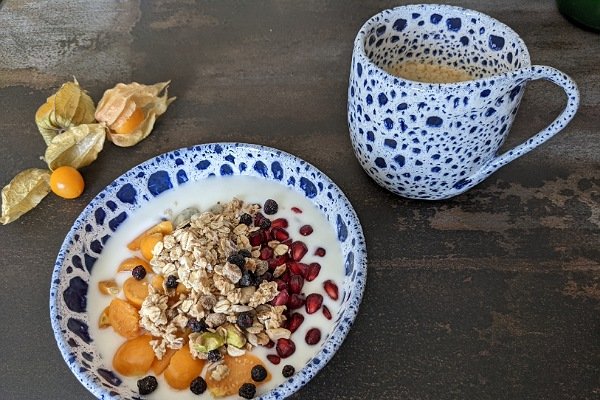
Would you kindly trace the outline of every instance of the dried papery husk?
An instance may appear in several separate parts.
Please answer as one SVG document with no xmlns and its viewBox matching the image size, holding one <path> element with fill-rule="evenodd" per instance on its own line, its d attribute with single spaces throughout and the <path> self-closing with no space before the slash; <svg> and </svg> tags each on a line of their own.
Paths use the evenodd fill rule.
<svg viewBox="0 0 600 400">
<path fill-rule="evenodd" d="M 47 98 L 47 100 L 37 111 L 35 116 L 36 124 L 47 145 L 49 145 L 52 139 L 57 135 L 72 126 L 76 126 L 82 124 L 90 124 L 95 122 L 94 114 L 95 110 L 94 104 L 91 98 L 80 86 L 76 80 L 73 82 L 68 82 L 62 85 L 55 94 Z"/>
<path fill-rule="evenodd" d="M 106 127 L 102 124 L 85 124 L 68 128 L 65 132 L 59 134 L 54 137 L 49 144 L 46 150 L 44 158 L 50 169 L 53 170 L 59 167 L 67 165 L 77 169 L 87 166 L 97 159 L 98 155 L 103 148 L 106 135 Z"/>
<path fill-rule="evenodd" d="M 133 146 L 148 136 L 152 130 L 157 117 L 163 114 L 171 103 L 175 100 L 175 97 L 168 98 L 168 86 L 170 81 L 149 85 L 145 85 L 134 82 L 129 84 L 118 84 L 113 88 L 106 91 L 98 104 L 95 115 L 97 120 L 106 124 L 108 128 L 108 138 L 117 145 L 123 147 Z M 164 91 L 163 96 L 158 95 Z"/>
<path fill-rule="evenodd" d="M 0 218 L 0 222 L 4 225 L 14 221 L 27 212 L 37 206 L 44 197 L 50 193 L 50 171 L 42 169 L 33 168 L 22 171 L 12 179 L 10 183 L 3 188 L 1 193 L 2 203 L 2 214 Z"/>
</svg>

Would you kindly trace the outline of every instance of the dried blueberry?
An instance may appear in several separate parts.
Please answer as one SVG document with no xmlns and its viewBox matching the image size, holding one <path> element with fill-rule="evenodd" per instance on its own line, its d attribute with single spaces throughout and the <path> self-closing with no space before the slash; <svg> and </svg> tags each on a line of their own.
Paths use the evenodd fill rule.
<svg viewBox="0 0 600 400">
<path fill-rule="evenodd" d="M 207 353 L 207 358 L 209 362 L 216 362 L 220 360 L 221 360 L 222 356 L 219 350 L 217 349 L 213 350 L 212 350 Z"/>
<path fill-rule="evenodd" d="M 237 253 L 230 255 L 227 259 L 227 260 L 229 263 L 237 265 L 239 268 L 243 268 L 246 262 L 244 256 L 243 256 L 238 253 Z"/>
<path fill-rule="evenodd" d="M 256 278 L 253 272 L 252 272 L 248 270 L 243 270 L 241 279 L 238 282 L 239 286 L 241 287 L 245 287 L 252 286 L 256 285 Z"/>
<path fill-rule="evenodd" d="M 169 275 L 166 280 L 166 281 L 165 285 L 167 289 L 173 289 L 177 287 L 178 285 L 177 277 L 174 275 Z"/>
<path fill-rule="evenodd" d="M 254 321 L 253 322 L 253 318 L 251 314 L 247 312 L 243 312 L 239 314 L 238 313 L 237 322 L 237 323 L 240 328 L 248 328 L 252 326 Z"/>
<path fill-rule="evenodd" d="M 249 250 L 245 249 L 242 249 L 238 251 L 238 254 L 246 258 L 251 258 L 252 256 L 251 252 Z"/>
<path fill-rule="evenodd" d="M 267 370 L 261 365 L 257 365 L 252 368 L 251 372 L 251 376 L 253 380 L 257 382 L 261 382 L 265 380 L 267 376 Z"/>
<path fill-rule="evenodd" d="M 282 370 L 282 375 L 286 378 L 288 378 L 292 376 L 295 372 L 295 368 L 291 365 L 285 365 Z"/>
<path fill-rule="evenodd" d="M 208 327 L 204 320 L 199 320 L 195 318 L 192 318 L 188 320 L 187 327 L 193 332 L 194 332 L 198 333 L 207 331 Z"/>
<path fill-rule="evenodd" d="M 138 265 L 132 269 L 132 276 L 137 280 L 142 280 L 146 276 L 146 272 L 145 268 L 141 265 Z"/>
<path fill-rule="evenodd" d="M 260 220 L 260 228 L 265 229 L 265 230 L 270 228 L 271 224 L 271 222 L 268 218 L 264 218 Z"/>
<path fill-rule="evenodd" d="M 263 207 L 263 211 L 268 215 L 272 215 L 278 212 L 278 204 L 275 200 L 271 199 L 267 199 L 269 200 L 266 200 Z"/>
<path fill-rule="evenodd" d="M 254 384 L 250 383 L 244 383 L 240 388 L 238 393 L 240 397 L 247 399 L 251 399 L 255 397 L 256 391 L 256 387 Z"/>
<path fill-rule="evenodd" d="M 205 392 L 207 388 L 207 384 L 205 380 L 201 377 L 199 376 L 192 380 L 192 381 L 190 385 L 190 389 L 193 394 L 199 395 Z"/>
<path fill-rule="evenodd" d="M 251 215 L 247 213 L 245 213 L 241 215 L 239 221 L 240 224 L 246 224 L 244 225 L 250 226 L 251 225 L 253 220 Z"/>
<path fill-rule="evenodd" d="M 149 375 L 137 381 L 137 383 L 139 394 L 143 395 L 147 395 L 153 392 L 157 389 L 158 384 L 157 379 L 153 376 Z"/>
</svg>

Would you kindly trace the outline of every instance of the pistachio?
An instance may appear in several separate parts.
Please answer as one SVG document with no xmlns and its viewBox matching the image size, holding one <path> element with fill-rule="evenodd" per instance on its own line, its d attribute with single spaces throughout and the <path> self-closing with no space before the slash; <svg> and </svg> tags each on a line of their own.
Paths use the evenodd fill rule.
<svg viewBox="0 0 600 400">
<path fill-rule="evenodd" d="M 236 325 L 230 324 L 226 325 L 227 332 L 227 336 L 226 341 L 228 345 L 233 346 L 238 348 L 242 348 L 246 343 L 246 339 L 243 333 L 237 329 Z"/>
<path fill-rule="evenodd" d="M 208 353 L 210 351 L 215 350 L 219 348 L 225 344 L 223 337 L 216 333 L 210 332 L 203 332 L 196 337 L 193 342 L 193 346 L 194 350 L 204 353 Z"/>
</svg>

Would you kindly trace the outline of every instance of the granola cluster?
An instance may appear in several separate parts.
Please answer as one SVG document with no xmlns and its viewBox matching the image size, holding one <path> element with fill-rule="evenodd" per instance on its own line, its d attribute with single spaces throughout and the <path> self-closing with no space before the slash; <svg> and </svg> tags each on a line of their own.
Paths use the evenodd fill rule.
<svg viewBox="0 0 600 400">
<path fill-rule="evenodd" d="M 168 348 L 179 349 L 188 344 L 191 354 L 195 357 L 212 361 L 209 352 L 217 350 L 222 354 L 227 353 L 232 356 L 238 356 L 258 345 L 266 345 L 271 340 L 290 337 L 290 330 L 283 328 L 285 306 L 273 306 L 268 304 L 278 293 L 277 284 L 272 281 L 257 279 L 249 284 L 243 274 L 259 277 L 269 270 L 267 262 L 259 259 L 260 251 L 250 245 L 249 235 L 260 228 L 240 223 L 240 216 L 244 214 L 256 215 L 259 205 L 245 203 L 236 198 L 226 204 L 218 205 L 209 211 L 200 213 L 187 211 L 175 219 L 176 229 L 156 244 L 150 264 L 154 271 L 165 278 L 161 289 L 148 285 L 149 293 L 142 305 L 140 312 L 140 325 L 156 338 L 151 343 L 158 360 L 162 358 Z M 209 367 L 215 380 L 219 380 L 228 375 L 227 366 L 216 360 Z M 288 252 L 287 246 L 276 241 L 269 243 L 276 254 Z M 189 322 L 201 321 L 206 328 L 203 332 L 190 332 Z M 241 250 L 247 257 L 242 258 L 244 262 L 230 263 L 231 255 L 239 255 Z M 177 279 L 177 287 L 168 287 L 167 282 L 172 275 Z M 241 327 L 238 322 L 241 315 L 247 321 Z M 272 274 L 277 277 L 277 270 Z"/>
</svg>

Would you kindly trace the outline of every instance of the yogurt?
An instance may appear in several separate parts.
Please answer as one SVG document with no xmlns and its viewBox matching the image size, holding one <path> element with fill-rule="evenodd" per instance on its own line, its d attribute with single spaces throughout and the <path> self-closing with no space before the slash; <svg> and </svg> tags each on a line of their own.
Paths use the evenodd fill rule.
<svg viewBox="0 0 600 400">
<path fill-rule="evenodd" d="M 305 281 L 302 294 L 319 293 L 323 295 L 323 305 L 328 308 L 333 316 L 330 321 L 325 318 L 321 310 L 308 316 L 304 307 L 294 311 L 304 314 L 305 320 L 291 337 L 297 348 L 292 356 L 281 360 L 280 365 L 274 365 L 265 357 L 269 354 L 276 354 L 275 348 L 270 349 L 260 346 L 253 349 L 252 353 L 261 359 L 273 377 L 269 382 L 257 386 L 256 398 L 286 381 L 281 372 L 284 365 L 290 364 L 298 371 L 316 354 L 333 329 L 333 323 L 339 311 L 340 300 L 334 301 L 326 295 L 323 289 L 323 282 L 329 279 L 341 285 L 344 276 L 342 253 L 333 228 L 316 206 L 303 196 L 278 183 L 251 177 L 234 176 L 207 179 L 199 182 L 191 182 L 174 190 L 166 192 L 155 198 L 130 216 L 107 242 L 91 273 L 88 297 L 88 311 L 90 323 L 90 333 L 107 368 L 112 369 L 112 359 L 118 347 L 126 341 L 111 328 L 99 329 L 97 322 L 102 312 L 111 302 L 111 296 L 102 294 L 98 288 L 98 282 L 115 278 L 120 283 L 131 274 L 123 273 L 117 274 L 117 268 L 123 260 L 137 254 L 128 249 L 126 245 L 139 234 L 163 219 L 170 219 L 189 206 L 204 212 L 219 202 L 224 203 L 235 197 L 245 202 L 262 204 L 269 198 L 276 200 L 279 206 L 278 213 L 266 216 L 271 219 L 286 218 L 289 224 L 286 229 L 294 240 L 302 240 L 309 250 L 301 261 L 307 264 L 317 262 L 322 266 L 317 278 L 311 282 Z M 153 399 L 212 399 L 209 389 L 200 397 L 189 390 L 173 390 L 160 374 L 157 378 L 159 388 L 146 398 Z M 312 328 L 319 328 L 322 334 L 320 343 L 308 346 L 305 341 L 306 332 Z M 137 380 L 142 377 L 119 377 L 137 393 Z M 305 224 L 312 225 L 313 233 L 303 237 L 298 231 Z M 320 246 L 326 250 L 325 256 L 318 256 L 314 253 Z M 201 376 L 205 377 L 206 367 Z M 236 395 L 229 398 L 240 398 Z M 120 292 L 119 297 L 125 298 Z"/>
</svg>

